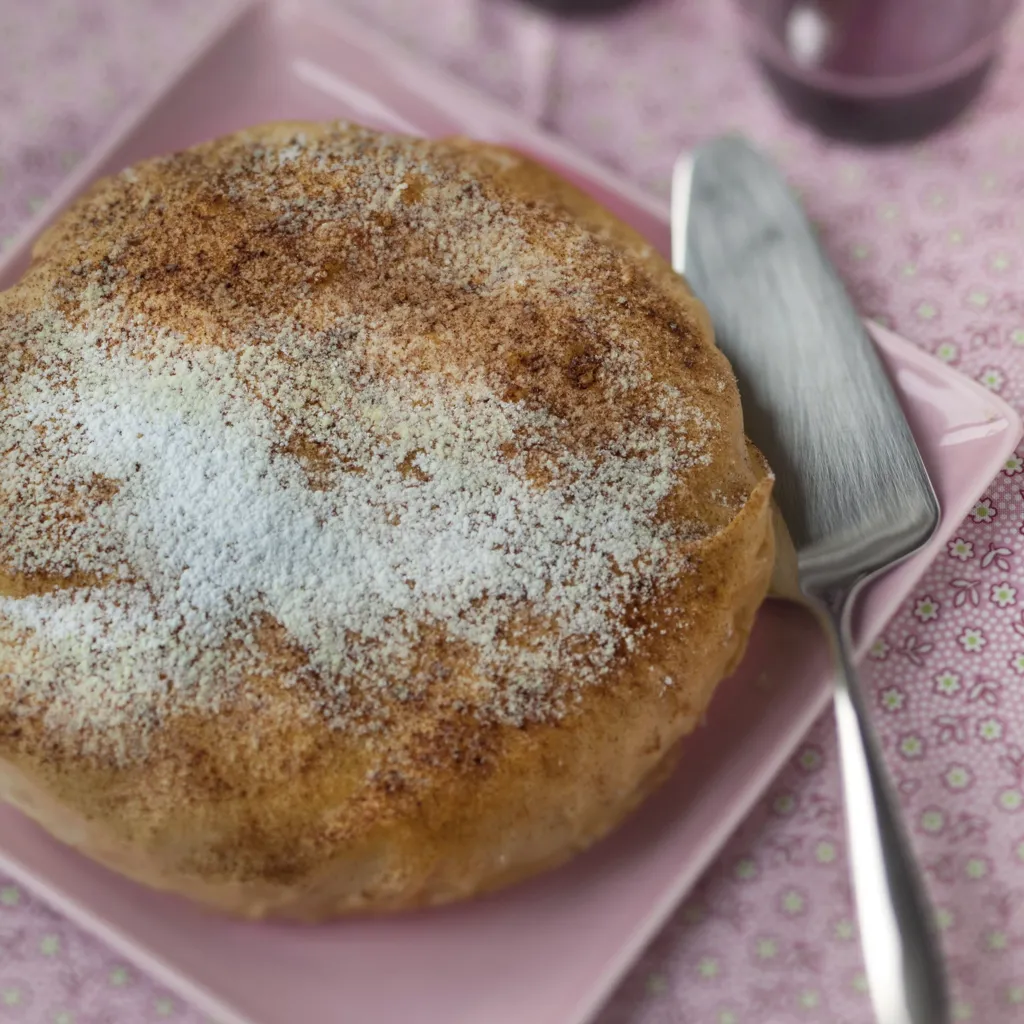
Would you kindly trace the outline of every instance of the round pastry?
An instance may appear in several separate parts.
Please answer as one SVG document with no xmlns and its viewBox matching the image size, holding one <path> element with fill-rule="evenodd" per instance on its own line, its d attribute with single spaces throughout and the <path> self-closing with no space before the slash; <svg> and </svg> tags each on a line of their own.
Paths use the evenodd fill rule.
<svg viewBox="0 0 1024 1024">
<path fill-rule="evenodd" d="M 71 846 L 137 880 L 239 914 L 307 919 L 441 903 L 492 889 L 563 861 L 617 824 L 661 775 L 677 740 L 697 725 L 717 684 L 739 660 L 772 569 L 771 474 L 744 436 L 736 383 L 699 303 L 640 237 L 574 187 L 519 154 L 466 140 L 420 141 L 336 123 L 259 126 L 102 180 L 39 240 L 29 272 L 0 298 L 0 794 Z"/>
</svg>

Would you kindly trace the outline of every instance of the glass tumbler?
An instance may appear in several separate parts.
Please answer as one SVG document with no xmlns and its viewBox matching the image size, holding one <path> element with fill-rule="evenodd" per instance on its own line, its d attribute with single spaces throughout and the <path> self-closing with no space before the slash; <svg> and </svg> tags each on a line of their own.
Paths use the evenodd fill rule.
<svg viewBox="0 0 1024 1024">
<path fill-rule="evenodd" d="M 741 24 L 748 44 L 777 94 L 794 114 L 829 135 L 861 142 L 894 142 L 926 136 L 955 119 L 978 96 L 996 62 L 1016 1 L 1012 0 L 737 0 Z"/>
</svg>

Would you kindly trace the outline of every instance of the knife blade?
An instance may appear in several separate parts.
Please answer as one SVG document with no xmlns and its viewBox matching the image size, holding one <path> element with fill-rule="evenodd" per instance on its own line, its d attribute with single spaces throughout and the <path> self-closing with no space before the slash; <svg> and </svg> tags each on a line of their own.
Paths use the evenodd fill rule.
<svg viewBox="0 0 1024 1024">
<path fill-rule="evenodd" d="M 774 167 L 741 139 L 727 137 L 713 141 L 695 154 L 691 167 L 685 270 L 691 285 L 710 311 L 720 346 L 732 363 L 740 387 L 748 431 L 777 473 L 776 500 L 798 551 L 803 585 L 813 591 L 851 583 L 917 549 L 938 522 L 934 493 L 903 412 L 877 354 L 843 286 L 822 251 L 803 210 Z"/>
<path fill-rule="evenodd" d="M 775 498 L 795 549 L 800 591 L 789 596 L 803 600 L 816 612 L 832 642 L 836 667 L 835 701 L 853 881 L 870 993 L 880 1024 L 943 1024 L 949 1019 L 945 979 L 919 873 L 914 865 L 851 662 L 850 601 L 863 581 L 924 545 L 938 521 L 938 504 L 902 409 L 860 319 L 798 201 L 774 166 L 743 139 L 725 136 L 678 160 L 673 183 L 673 263 L 709 310 L 719 345 L 734 367 L 741 395 L 747 432 L 776 473 Z"/>
</svg>

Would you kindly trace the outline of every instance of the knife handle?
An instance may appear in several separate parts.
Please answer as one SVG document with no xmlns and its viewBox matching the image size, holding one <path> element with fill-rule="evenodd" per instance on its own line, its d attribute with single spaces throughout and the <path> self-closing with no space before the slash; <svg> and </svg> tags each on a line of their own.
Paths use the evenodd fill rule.
<svg viewBox="0 0 1024 1024">
<path fill-rule="evenodd" d="M 937 936 L 931 925 L 931 910 L 899 816 L 898 807 L 868 718 L 850 654 L 849 601 L 844 595 L 837 600 L 820 604 L 817 610 L 833 647 L 836 678 L 834 701 L 841 762 L 851 870 L 869 990 L 878 1024 L 949 1024 L 947 984 Z"/>
</svg>

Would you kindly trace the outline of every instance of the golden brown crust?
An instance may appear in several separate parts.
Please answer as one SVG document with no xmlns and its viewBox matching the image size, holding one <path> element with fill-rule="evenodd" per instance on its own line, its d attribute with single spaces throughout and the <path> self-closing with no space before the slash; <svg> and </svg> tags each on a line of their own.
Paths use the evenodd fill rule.
<svg viewBox="0 0 1024 1024">
<path fill-rule="evenodd" d="M 0 369 L 0 427 L 19 443 L 0 455 L 16 485 L 0 494 L 0 698 L 0 792 L 62 839 L 133 878 L 236 913 L 314 919 L 351 911 L 394 909 L 464 898 L 559 862 L 605 833 L 638 801 L 681 736 L 695 728 L 718 682 L 741 656 L 774 563 L 769 472 L 743 437 L 738 393 L 701 306 L 642 239 L 573 186 L 521 156 L 466 140 L 415 143 L 337 125 L 282 124 L 253 129 L 102 182 L 39 240 L 27 278 L 0 299 L 0 338 L 11 357 Z M 606 559 L 588 569 L 597 589 L 578 601 L 606 618 L 594 636 L 579 633 L 569 602 L 537 590 L 506 566 L 493 570 L 531 598 L 481 593 L 457 613 L 460 622 L 479 606 L 508 634 L 496 641 L 406 603 L 394 626 L 393 661 L 380 662 L 359 647 L 340 667 L 328 644 L 312 645 L 282 599 L 251 602 L 243 631 L 223 633 L 205 675 L 185 660 L 163 694 L 142 687 L 146 659 L 166 658 L 167 636 L 162 647 L 139 647 L 130 666 L 74 649 L 90 668 L 89 686 L 40 641 L 60 608 L 96 623 L 95 609 L 161 593 L 162 580 L 127 534 L 151 492 L 63 430 L 56 398 L 32 426 L 24 417 L 25 383 L 98 397 L 81 419 L 106 438 L 108 405 L 127 410 L 132 396 L 95 390 L 91 375 L 127 351 L 152 387 L 166 357 L 236 375 L 245 402 L 267 409 L 268 463 L 310 507 L 357 485 L 373 468 L 351 438 L 360 391 L 332 384 L 349 411 L 322 428 L 308 415 L 340 367 L 307 340 L 344 321 L 367 388 L 427 380 L 461 417 L 483 404 L 523 418 L 492 462 L 524 494 L 592 494 L 576 478 L 619 459 L 628 469 L 610 477 L 608 507 L 650 499 L 655 526 L 643 526 L 660 556 L 605 569 L 626 550 L 609 530 Z M 395 458 L 393 529 L 418 529 L 412 493 L 442 473 L 428 451 L 389 438 L 380 458 Z M 37 482 L 65 450 L 79 470 L 72 484 Z M 577 543 L 585 531 L 544 522 L 537 543 Z M 671 478 L 652 498 L 637 468 L 645 459 Z M 620 603 L 597 593 L 625 577 Z M 523 661 L 522 644 L 553 653 Z M 434 399 L 420 389 L 405 411 Z"/>
</svg>

